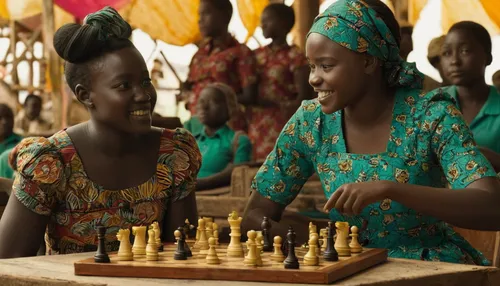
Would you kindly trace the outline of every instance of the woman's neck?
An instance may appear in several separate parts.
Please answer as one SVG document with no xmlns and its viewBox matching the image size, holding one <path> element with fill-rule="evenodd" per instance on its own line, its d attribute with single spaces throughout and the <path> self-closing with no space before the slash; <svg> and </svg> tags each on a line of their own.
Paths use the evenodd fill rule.
<svg viewBox="0 0 500 286">
<path fill-rule="evenodd" d="M 226 43 L 227 41 L 231 36 L 227 31 L 226 32 L 219 35 L 213 36 L 212 38 L 212 42 L 214 46 L 217 46 Z"/>
<path fill-rule="evenodd" d="M 106 125 L 92 120 L 90 120 L 86 125 L 85 131 L 93 147 L 100 153 L 105 154 L 110 157 L 117 157 L 122 156 L 125 154 L 133 153 L 140 149 L 143 144 L 147 139 L 147 135 L 143 136 L 135 134 L 132 134 L 117 130 Z"/>
<path fill-rule="evenodd" d="M 483 81 L 475 83 L 465 86 L 457 86 L 457 92 L 458 98 L 461 104 L 465 103 L 466 104 L 472 104 L 485 103 L 488 98 L 490 91 L 490 87 Z"/>
<path fill-rule="evenodd" d="M 345 119 L 349 121 L 351 124 L 361 126 L 372 126 L 378 123 L 388 117 L 390 112 L 390 116 L 392 119 L 392 113 L 394 102 L 394 91 L 389 90 L 384 82 L 379 81 L 378 86 L 366 89 L 370 91 L 368 92 L 361 97 L 355 105 L 348 106 L 344 109 Z"/>
<path fill-rule="evenodd" d="M 281 36 L 279 37 L 273 38 L 271 44 L 269 45 L 273 48 L 277 48 L 285 46 L 288 46 L 288 44 L 286 40 L 286 34 L 285 36 Z"/>
</svg>

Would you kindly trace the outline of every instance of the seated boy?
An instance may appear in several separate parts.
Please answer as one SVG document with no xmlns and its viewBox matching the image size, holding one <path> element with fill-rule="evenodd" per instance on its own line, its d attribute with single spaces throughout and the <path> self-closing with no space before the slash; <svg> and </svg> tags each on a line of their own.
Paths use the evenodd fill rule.
<svg viewBox="0 0 500 286">
<path fill-rule="evenodd" d="M 190 123 L 194 120 L 199 121 L 203 127 L 187 129 L 193 133 L 202 155 L 202 163 L 201 168 L 198 174 L 197 185 L 197 190 L 207 190 L 229 185 L 233 168 L 238 165 L 246 163 L 251 161 L 252 151 L 252 146 L 247 135 L 240 131 L 236 132 L 231 129 L 227 124 L 231 117 L 236 111 L 238 107 L 236 96 L 231 87 L 221 83 L 215 83 L 207 86 L 200 94 L 197 111 L 197 117 L 193 117 Z"/>
</svg>

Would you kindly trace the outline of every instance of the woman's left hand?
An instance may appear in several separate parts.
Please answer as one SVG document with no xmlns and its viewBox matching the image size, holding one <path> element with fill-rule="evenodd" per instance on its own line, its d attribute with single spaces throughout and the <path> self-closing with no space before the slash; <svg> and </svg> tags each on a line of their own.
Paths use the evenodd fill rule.
<svg viewBox="0 0 500 286">
<path fill-rule="evenodd" d="M 367 205 L 384 200 L 389 196 L 390 189 L 397 183 L 389 181 L 371 181 L 369 182 L 355 183 L 345 184 L 338 188 L 330 198 L 324 207 L 324 211 L 329 211 L 334 208 L 342 214 L 353 215 L 361 214 L 361 212 Z"/>
</svg>

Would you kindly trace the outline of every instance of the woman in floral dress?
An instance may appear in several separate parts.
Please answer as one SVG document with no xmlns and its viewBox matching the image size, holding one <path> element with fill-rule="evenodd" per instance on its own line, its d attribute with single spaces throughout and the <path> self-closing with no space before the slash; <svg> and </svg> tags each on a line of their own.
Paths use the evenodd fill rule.
<svg viewBox="0 0 500 286">
<path fill-rule="evenodd" d="M 274 148 L 252 183 L 253 192 L 247 206 L 242 227 L 245 231 L 257 227 L 265 215 L 273 220 L 272 234 L 286 234 L 287 225 L 279 223 L 284 208 L 293 201 L 309 177 L 316 171 L 319 176 L 328 201 L 324 207 L 333 221 L 345 221 L 360 228 L 360 241 L 367 247 L 388 249 L 390 257 L 461 263 L 489 264 L 485 257 L 454 231 L 447 223 L 460 227 L 484 230 L 500 230 L 500 184 L 490 163 L 480 152 L 460 112 L 449 95 L 439 90 L 428 94 L 420 92 L 423 77 L 413 64 L 405 62 L 399 55 L 399 27 L 390 10 L 379 0 L 339 0 L 316 18 L 307 39 L 306 52 L 311 69 L 309 82 L 318 93 L 318 99 L 304 102 L 285 127 Z M 296 229 L 297 237 L 302 241 L 307 238 L 307 232 Z"/>
<path fill-rule="evenodd" d="M 194 138 L 185 129 L 165 130 L 151 126 L 152 114 L 156 101 L 156 91 L 152 85 L 144 59 L 129 40 L 131 28 L 114 9 L 108 7 L 86 17 L 84 25 L 68 24 L 60 28 L 54 36 L 54 46 L 59 55 L 66 60 L 65 73 L 68 84 L 80 102 L 86 106 L 90 114 L 90 121 L 63 130 L 48 138 L 33 137 L 24 140 L 11 152 L 11 164 L 16 173 L 11 196 L 0 223 L 0 258 L 35 255 L 45 234 L 47 254 L 63 254 L 96 250 L 98 242 L 96 232 L 97 226 L 106 226 L 106 250 L 112 251 L 118 250 L 119 244 L 115 235 L 120 228 L 129 228 L 136 225 L 148 225 L 155 221 L 160 223 L 164 240 L 173 240 L 173 231 L 188 218 L 193 222 L 197 217 L 194 189 L 201 158 Z"/>
</svg>

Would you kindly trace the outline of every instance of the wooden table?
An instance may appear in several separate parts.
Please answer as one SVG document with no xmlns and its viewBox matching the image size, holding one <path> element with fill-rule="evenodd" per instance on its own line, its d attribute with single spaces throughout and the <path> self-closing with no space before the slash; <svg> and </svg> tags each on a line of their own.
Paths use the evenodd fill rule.
<svg viewBox="0 0 500 286">
<path fill-rule="evenodd" d="M 31 285 L 35 286 L 58 285 L 56 286 L 109 285 L 123 286 L 132 285 L 148 286 L 165 285 L 191 285 L 224 286 L 234 285 L 239 286 L 278 285 L 269 283 L 234 282 L 230 281 L 207 281 L 152 279 L 119 278 L 75 276 L 73 263 L 79 260 L 92 257 L 94 253 L 77 254 L 53 256 L 41 256 L 28 258 L 8 259 L 0 260 L 0 285 L 5 286 Z M 362 285 L 391 286 L 398 285 L 411 286 L 424 285 L 435 286 L 439 285 L 446 286 L 471 286 L 475 285 L 486 286 L 500 285 L 500 269 L 495 268 L 432 262 L 398 259 L 389 259 L 389 261 L 341 281 L 335 285 L 355 286 Z M 305 284 L 280 284 L 283 285 L 296 286 Z"/>
</svg>

